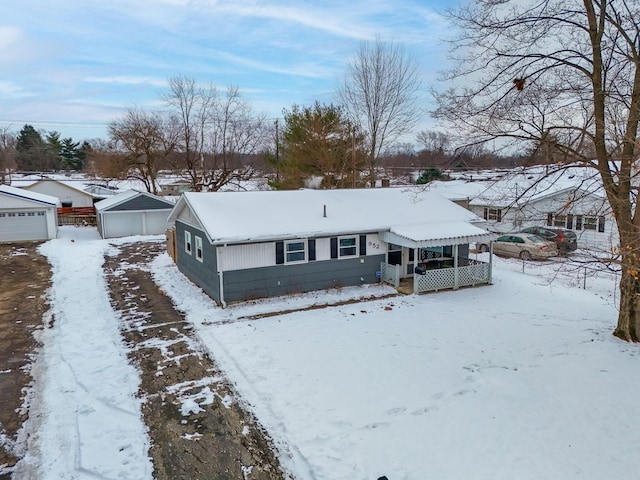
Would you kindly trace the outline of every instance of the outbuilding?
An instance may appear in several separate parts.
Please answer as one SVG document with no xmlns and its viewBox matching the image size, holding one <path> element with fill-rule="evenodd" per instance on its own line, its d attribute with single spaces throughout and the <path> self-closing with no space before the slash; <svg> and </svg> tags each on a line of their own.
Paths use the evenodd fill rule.
<svg viewBox="0 0 640 480">
<path fill-rule="evenodd" d="M 150 235 L 163 234 L 170 225 L 167 219 L 174 206 L 173 201 L 145 192 L 133 190 L 128 190 L 96 203 L 97 227 L 102 238 L 110 238 L 137 235 Z"/>
<path fill-rule="evenodd" d="M 0 184 L 0 242 L 41 241 L 56 238 L 58 229 L 57 216 L 56 210 L 60 203 L 58 198 L 52 196 Z"/>
</svg>

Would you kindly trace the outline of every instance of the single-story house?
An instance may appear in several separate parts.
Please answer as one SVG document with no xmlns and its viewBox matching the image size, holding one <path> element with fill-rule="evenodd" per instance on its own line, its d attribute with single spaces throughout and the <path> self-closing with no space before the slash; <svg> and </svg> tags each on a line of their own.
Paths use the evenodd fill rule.
<svg viewBox="0 0 640 480">
<path fill-rule="evenodd" d="M 619 243 L 616 226 L 599 178 L 593 169 L 581 167 L 570 167 L 550 174 L 545 167 L 533 167 L 520 172 L 508 174 L 501 178 L 485 182 L 486 189 L 469 200 L 469 209 L 477 215 L 485 219 L 490 230 L 503 233 L 516 231 L 533 226 L 543 226 L 558 227 L 571 230 L 577 234 L 579 246 L 603 248 L 608 251 Z"/>
<path fill-rule="evenodd" d="M 129 190 L 100 201 L 95 204 L 98 230 L 102 238 L 110 238 L 137 235 L 149 235 L 164 234 L 171 225 L 167 219 L 175 204 L 168 200 L 146 192 Z"/>
<path fill-rule="evenodd" d="M 52 179 L 42 179 L 24 187 L 24 189 L 56 197 L 61 201 L 61 207 L 67 208 L 71 207 L 74 208 L 93 207 L 94 203 L 104 197 L 94 195 L 83 190 L 84 184 L 77 186 L 71 185 L 70 182 L 65 182 Z"/>
<path fill-rule="evenodd" d="M 491 264 L 470 259 L 469 243 L 488 241 L 496 237 L 479 226 L 483 221 L 471 212 L 436 193 L 410 187 L 369 189 L 183 193 L 168 218 L 175 223 L 175 261 L 182 272 L 219 304 L 337 287 L 386 282 L 398 287 L 402 279 L 413 279 L 413 292 L 419 292 L 491 283 Z"/>
<path fill-rule="evenodd" d="M 0 185 L 0 242 L 35 241 L 52 239 L 57 237 L 58 227 L 56 211 L 60 201 L 55 197 L 5 185 Z"/>
</svg>

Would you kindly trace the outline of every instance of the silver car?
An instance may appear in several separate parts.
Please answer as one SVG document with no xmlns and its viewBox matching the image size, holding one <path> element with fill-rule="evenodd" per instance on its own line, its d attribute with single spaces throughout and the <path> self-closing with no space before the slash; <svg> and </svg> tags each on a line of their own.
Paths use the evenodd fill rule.
<svg viewBox="0 0 640 480">
<path fill-rule="evenodd" d="M 536 235 L 524 233 L 511 233 L 499 237 L 494 241 L 493 248 L 494 253 L 501 256 L 520 258 L 524 260 L 537 259 L 544 259 L 558 255 L 557 247 L 555 243 L 546 240 Z"/>
</svg>

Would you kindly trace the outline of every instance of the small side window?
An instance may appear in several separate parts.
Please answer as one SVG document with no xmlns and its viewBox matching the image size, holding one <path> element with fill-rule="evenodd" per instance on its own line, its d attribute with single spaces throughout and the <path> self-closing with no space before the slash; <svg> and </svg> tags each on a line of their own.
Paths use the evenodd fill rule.
<svg viewBox="0 0 640 480">
<path fill-rule="evenodd" d="M 187 254 L 192 255 L 192 245 L 191 232 L 187 231 L 185 231 L 185 251 Z"/>
<path fill-rule="evenodd" d="M 201 262 L 203 262 L 203 251 L 202 238 L 198 236 L 195 236 L 195 245 L 196 259 Z"/>
</svg>

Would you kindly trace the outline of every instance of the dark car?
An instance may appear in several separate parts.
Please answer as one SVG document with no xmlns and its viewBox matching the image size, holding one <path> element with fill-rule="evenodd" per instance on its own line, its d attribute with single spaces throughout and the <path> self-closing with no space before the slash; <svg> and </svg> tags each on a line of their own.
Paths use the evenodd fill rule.
<svg viewBox="0 0 640 480">
<path fill-rule="evenodd" d="M 531 227 L 520 230 L 521 233 L 528 233 L 538 235 L 546 240 L 551 241 L 557 244 L 557 247 L 560 254 L 565 254 L 577 250 L 577 236 L 573 231 L 558 228 L 548 227 Z"/>
</svg>

